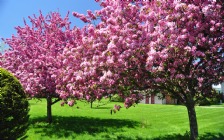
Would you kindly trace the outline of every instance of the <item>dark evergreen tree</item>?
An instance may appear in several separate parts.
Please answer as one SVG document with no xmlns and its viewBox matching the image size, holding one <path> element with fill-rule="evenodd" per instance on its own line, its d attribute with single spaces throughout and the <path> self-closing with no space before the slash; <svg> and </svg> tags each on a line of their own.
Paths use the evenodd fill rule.
<svg viewBox="0 0 224 140">
<path fill-rule="evenodd" d="M 24 91 L 19 81 L 10 73 L 7 70 L 0 68 L 0 139 L 9 139 L 11 140 L 19 138 L 25 135 L 26 131 L 28 127 L 28 123 L 29 115 L 28 116 L 29 110 L 29 104 Z"/>
</svg>

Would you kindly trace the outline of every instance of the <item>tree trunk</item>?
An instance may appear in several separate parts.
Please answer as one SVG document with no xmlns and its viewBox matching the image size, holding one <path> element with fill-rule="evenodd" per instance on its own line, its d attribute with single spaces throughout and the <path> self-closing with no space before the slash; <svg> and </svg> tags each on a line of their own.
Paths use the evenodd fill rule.
<svg viewBox="0 0 224 140">
<path fill-rule="evenodd" d="M 52 108 L 51 110 L 52 103 L 52 99 L 49 95 L 47 98 L 47 121 L 49 124 L 52 123 Z"/>
<path fill-rule="evenodd" d="M 187 106 L 188 114 L 190 126 L 190 140 L 196 140 L 198 136 L 198 127 L 196 115 L 195 108 L 194 104 L 190 104 L 188 105 Z"/>
<path fill-rule="evenodd" d="M 93 101 L 91 100 L 90 104 L 91 104 L 90 106 L 92 109 L 93 105 Z"/>
</svg>

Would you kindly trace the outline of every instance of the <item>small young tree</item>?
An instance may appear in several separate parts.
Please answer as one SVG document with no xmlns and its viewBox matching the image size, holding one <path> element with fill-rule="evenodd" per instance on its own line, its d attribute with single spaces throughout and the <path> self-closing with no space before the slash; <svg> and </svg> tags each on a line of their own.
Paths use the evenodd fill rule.
<svg viewBox="0 0 224 140">
<path fill-rule="evenodd" d="M 20 137 L 24 136 L 28 127 L 28 123 L 29 115 L 28 116 L 29 110 L 29 104 L 27 100 L 27 98 L 23 89 L 20 83 L 14 76 L 4 69 L 0 68 L 0 131 L 0 139 L 16 139 Z"/>
<path fill-rule="evenodd" d="M 68 15 L 63 19 L 60 14 L 55 12 L 50 14 L 45 17 L 40 13 L 40 17 L 29 17 L 31 25 L 25 23 L 25 27 L 16 26 L 17 34 L 15 37 L 13 34 L 12 38 L 4 40 L 11 48 L 2 55 L 1 66 L 9 70 L 16 75 L 21 82 L 24 88 L 26 93 L 31 97 L 43 97 L 47 99 L 47 119 L 50 124 L 52 120 L 51 106 L 55 103 L 60 100 L 60 98 L 56 91 L 55 75 L 60 75 L 60 73 L 57 73 L 58 69 L 62 66 L 63 62 L 58 59 L 64 48 L 68 45 L 72 45 L 73 41 L 70 35 L 70 23 L 68 20 Z M 58 98 L 54 101 L 52 101 L 52 98 Z"/>
</svg>

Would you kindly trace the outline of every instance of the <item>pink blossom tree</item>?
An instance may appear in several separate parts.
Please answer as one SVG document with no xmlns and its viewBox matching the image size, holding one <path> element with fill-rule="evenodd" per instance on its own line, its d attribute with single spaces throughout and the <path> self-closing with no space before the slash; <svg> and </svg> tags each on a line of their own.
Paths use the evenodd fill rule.
<svg viewBox="0 0 224 140">
<path fill-rule="evenodd" d="M 123 89 L 128 89 L 130 97 L 125 98 L 125 106 L 129 107 L 139 99 L 138 94 L 132 94 L 135 90 L 148 89 L 161 92 L 162 94 L 170 96 L 177 99 L 187 107 L 190 125 L 190 138 L 195 140 L 198 136 L 198 128 L 195 109 L 196 102 L 202 97 L 212 96 L 212 84 L 217 84 L 224 81 L 223 73 L 224 63 L 224 59 L 223 55 L 224 51 L 223 41 L 224 35 L 224 9 L 222 1 L 206 0 L 202 1 L 198 0 L 195 1 L 183 0 L 178 1 L 168 0 L 139 1 L 135 2 L 107 0 L 100 2 L 102 9 L 92 14 L 90 11 L 87 16 L 76 13 L 72 14 L 85 22 L 89 22 L 89 26 L 86 26 L 85 37 L 80 48 L 84 54 L 89 56 L 83 57 L 82 68 L 77 77 L 70 83 L 82 83 L 83 86 L 78 86 L 83 95 L 89 95 L 88 91 L 99 93 L 98 91 L 110 93 L 116 92 L 122 95 Z M 100 18 L 101 22 L 95 26 L 90 21 Z M 86 75 L 90 78 L 86 82 Z M 67 93 L 67 97 L 71 96 Z"/>
<path fill-rule="evenodd" d="M 63 67 L 60 70 L 61 75 L 64 75 L 60 78 L 57 78 L 57 93 L 59 93 L 61 98 L 68 102 L 68 100 L 73 101 L 77 99 L 84 99 L 90 102 L 96 99 L 99 100 L 106 96 L 110 96 L 113 94 L 118 94 L 125 98 L 127 97 L 125 105 L 128 109 L 133 103 L 137 103 L 142 98 L 141 94 L 134 93 L 134 87 L 139 87 L 141 77 L 139 77 L 138 72 L 133 70 L 129 69 L 129 67 L 138 65 L 131 57 L 138 53 L 132 53 L 131 48 L 126 47 L 125 48 L 126 44 L 119 43 L 125 47 L 117 50 L 112 47 L 116 47 L 111 40 L 116 35 L 114 34 L 111 38 L 110 36 L 112 32 L 102 21 L 99 25 L 95 25 L 91 23 L 91 20 L 95 20 L 97 17 L 89 10 L 87 16 L 80 14 L 74 12 L 73 15 L 79 18 L 85 22 L 89 22 L 90 23 L 81 30 L 73 30 L 75 33 L 77 38 L 76 47 L 72 46 L 65 49 L 61 58 L 64 62 L 67 67 Z M 127 62 L 123 63 L 126 59 L 130 59 L 131 63 Z M 119 58 L 114 58 L 114 52 Z M 125 75 L 121 80 L 120 75 Z M 139 54 L 142 52 L 138 52 L 139 57 L 143 57 Z M 128 88 L 123 86 L 124 85 L 128 85 Z M 130 51 L 130 54 L 125 53 Z M 140 64 L 141 68 L 144 65 Z M 139 81 L 136 81 L 137 76 Z M 121 37 L 120 42 L 123 41 Z M 133 43 L 137 42 L 136 39 Z M 122 37 L 124 33 L 122 35 L 118 35 Z M 124 25 L 120 24 L 122 27 Z M 119 55 L 122 53 L 121 57 Z"/>
<path fill-rule="evenodd" d="M 101 89 L 97 87 L 99 82 L 98 78 L 101 71 L 97 71 L 93 65 L 89 62 L 89 60 L 92 56 L 92 52 L 94 51 L 90 49 L 91 42 L 90 42 L 86 39 L 90 37 L 86 34 L 86 28 L 81 29 L 75 28 L 74 28 L 72 32 L 73 39 L 76 42 L 72 44 L 67 46 L 66 47 L 60 56 L 59 59 L 63 64 L 63 68 L 62 66 L 58 71 L 61 75 L 56 75 L 57 91 L 55 91 L 59 94 L 60 98 L 64 100 L 65 101 L 61 104 L 68 103 L 69 106 L 73 106 L 75 102 L 75 100 L 79 100 L 83 99 L 91 103 L 91 107 L 92 107 L 92 103 L 97 99 L 97 100 L 101 100 L 103 96 L 106 96 L 105 92 Z"/>
<path fill-rule="evenodd" d="M 21 82 L 26 92 L 31 97 L 43 97 L 47 99 L 47 114 L 48 122 L 51 123 L 52 121 L 52 115 L 51 106 L 55 103 L 61 99 L 56 92 L 56 75 L 61 75 L 56 72 L 63 66 L 63 62 L 58 59 L 64 48 L 68 45 L 73 44 L 73 40 L 71 36 L 70 23 L 68 20 L 68 14 L 65 18 L 61 18 L 60 14 L 56 12 L 51 13 L 45 17 L 44 17 L 40 11 L 40 16 L 29 17 L 31 24 L 26 24 L 26 21 L 24 27 L 16 26 L 17 34 L 15 37 L 13 34 L 12 38 L 3 40 L 10 46 L 10 49 L 3 54 L 2 53 L 1 66 L 11 71 Z M 52 98 L 56 99 L 53 102 Z"/>
</svg>

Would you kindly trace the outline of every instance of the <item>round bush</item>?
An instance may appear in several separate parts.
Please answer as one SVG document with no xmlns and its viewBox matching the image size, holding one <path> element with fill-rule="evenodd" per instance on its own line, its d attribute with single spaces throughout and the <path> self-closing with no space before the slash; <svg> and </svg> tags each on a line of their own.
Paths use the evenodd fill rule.
<svg viewBox="0 0 224 140">
<path fill-rule="evenodd" d="M 28 123 L 29 115 L 28 116 L 29 108 L 29 104 L 26 97 L 25 93 L 19 81 L 10 73 L 4 69 L 0 68 L 0 139 L 16 139 L 20 137 L 24 136 L 28 127 Z"/>
</svg>

